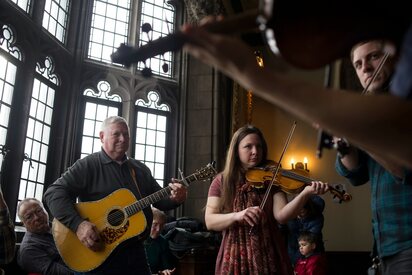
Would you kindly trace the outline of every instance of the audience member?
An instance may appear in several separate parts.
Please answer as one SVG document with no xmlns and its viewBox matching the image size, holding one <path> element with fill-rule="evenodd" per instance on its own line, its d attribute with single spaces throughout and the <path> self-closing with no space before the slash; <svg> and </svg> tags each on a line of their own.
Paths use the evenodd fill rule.
<svg viewBox="0 0 412 275">
<path fill-rule="evenodd" d="M 61 258 L 55 245 L 53 237 L 50 231 L 49 217 L 41 202 L 34 198 L 27 198 L 19 202 L 17 209 L 18 215 L 25 227 L 26 231 L 18 252 L 17 261 L 21 268 L 30 273 L 39 273 L 43 275 L 68 275 L 74 273 L 65 264 Z"/>
<path fill-rule="evenodd" d="M 167 219 L 167 217 L 165 213 L 156 208 L 152 207 L 153 216 L 153 220 L 149 238 L 145 240 L 144 244 L 146 251 L 150 268 L 152 273 L 155 274 L 168 275 L 173 274 L 175 270 L 176 258 L 172 254 L 169 248 L 168 242 L 161 234 L 162 231 Z"/>
<path fill-rule="evenodd" d="M 288 252 L 291 259 L 293 266 L 300 256 L 298 238 L 302 232 L 309 232 L 315 235 L 317 241 L 316 248 L 316 252 L 325 252 L 322 230 L 323 229 L 324 221 L 323 211 L 325 206 L 324 200 L 319 196 L 312 196 L 301 210 L 296 218 L 288 222 Z"/>
<path fill-rule="evenodd" d="M 322 253 L 316 251 L 316 244 L 318 243 L 316 235 L 310 232 L 302 232 L 299 236 L 298 240 L 299 242 L 299 250 L 302 256 L 298 260 L 295 266 L 295 275 L 326 275 L 327 271 L 326 256 Z"/>
</svg>

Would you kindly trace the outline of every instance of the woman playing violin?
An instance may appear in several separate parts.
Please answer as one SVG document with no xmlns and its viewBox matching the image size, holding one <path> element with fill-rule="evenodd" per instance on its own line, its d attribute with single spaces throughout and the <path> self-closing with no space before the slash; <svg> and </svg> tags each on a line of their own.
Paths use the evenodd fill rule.
<svg viewBox="0 0 412 275">
<path fill-rule="evenodd" d="M 283 237 L 279 229 L 279 224 L 284 224 L 289 220 L 296 217 L 301 209 L 312 195 L 324 194 L 329 188 L 327 184 L 320 182 L 314 182 L 303 189 L 293 200 L 288 203 L 286 194 L 275 186 L 271 188 L 270 195 L 261 209 L 260 205 L 265 194 L 265 188 L 257 188 L 245 180 L 246 172 L 250 169 L 261 165 L 267 162 L 267 144 L 260 130 L 254 126 L 247 125 L 237 130 L 233 136 L 228 150 L 224 169 L 214 180 L 210 186 L 206 208 L 205 219 L 208 230 L 223 231 L 223 238 L 217 259 L 215 274 L 272 274 L 283 275 L 294 274 L 292 269 Z"/>
</svg>

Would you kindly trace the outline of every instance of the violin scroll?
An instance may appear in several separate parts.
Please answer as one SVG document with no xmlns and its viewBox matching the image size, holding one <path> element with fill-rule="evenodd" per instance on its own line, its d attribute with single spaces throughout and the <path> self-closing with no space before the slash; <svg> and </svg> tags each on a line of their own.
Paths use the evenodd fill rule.
<svg viewBox="0 0 412 275">
<path fill-rule="evenodd" d="M 144 45 L 137 47 L 130 46 L 122 43 L 115 52 L 112 53 L 111 58 L 112 62 L 124 65 L 128 68 L 134 63 L 143 62 L 148 59 L 165 53 L 171 51 L 179 51 L 187 41 L 187 37 L 180 31 L 158 38 L 159 39 L 151 40 Z M 218 21 L 207 26 L 207 30 L 216 33 L 223 33 L 230 34 L 247 31 L 255 33 L 257 30 L 257 24 L 256 19 L 259 13 L 259 10 L 251 10 L 244 13 L 233 16 L 229 19 Z M 151 25 L 147 23 L 142 25 L 142 32 L 145 33 L 152 31 Z M 164 70 L 168 69 L 168 65 L 161 68 Z"/>
<path fill-rule="evenodd" d="M 174 51 L 179 50 L 183 46 L 186 41 L 186 39 L 183 34 L 178 32 L 179 33 L 170 34 L 166 36 L 160 38 L 154 41 L 150 41 L 145 45 L 138 48 L 126 45 L 127 44 L 122 43 L 118 49 L 111 56 L 112 62 L 124 65 L 127 67 L 130 67 L 132 63 L 143 62 L 149 58 L 159 55 L 163 54 L 168 51 Z"/>
<path fill-rule="evenodd" d="M 336 185 L 331 185 L 329 186 L 329 190 L 333 195 L 333 200 L 336 202 L 340 203 L 344 202 L 348 202 L 352 200 L 352 196 L 348 193 L 347 193 L 342 184 L 334 184 Z"/>
</svg>

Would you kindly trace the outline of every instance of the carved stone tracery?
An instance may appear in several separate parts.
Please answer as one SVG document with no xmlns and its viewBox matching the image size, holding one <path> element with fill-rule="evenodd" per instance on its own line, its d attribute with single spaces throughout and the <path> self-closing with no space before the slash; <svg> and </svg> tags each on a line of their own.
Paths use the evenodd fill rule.
<svg viewBox="0 0 412 275">
<path fill-rule="evenodd" d="M 203 17 L 210 15 L 214 15 L 225 14 L 225 11 L 221 0 L 184 0 L 188 17 L 188 22 L 192 23 L 196 23 L 200 21 Z"/>
</svg>

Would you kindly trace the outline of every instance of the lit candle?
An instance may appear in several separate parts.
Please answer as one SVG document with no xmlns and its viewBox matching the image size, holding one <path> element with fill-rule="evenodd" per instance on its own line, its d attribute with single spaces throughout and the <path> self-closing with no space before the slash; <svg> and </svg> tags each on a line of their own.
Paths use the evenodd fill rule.
<svg viewBox="0 0 412 275">
<path fill-rule="evenodd" d="M 308 161 L 307 157 L 304 157 L 304 162 L 305 170 L 308 170 L 308 167 L 307 169 L 308 165 Z"/>
<path fill-rule="evenodd" d="M 291 168 L 294 169 L 294 158 L 291 158 Z"/>
</svg>

